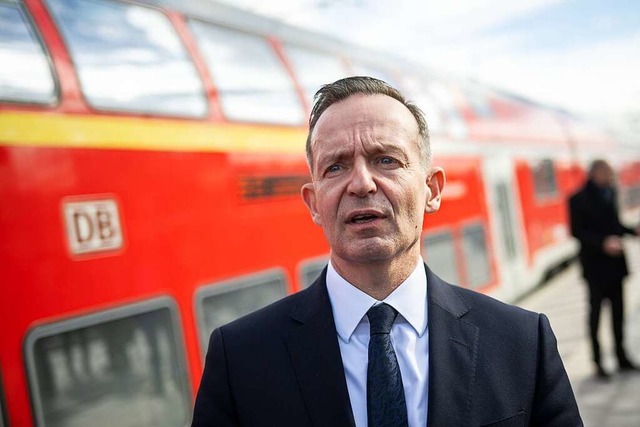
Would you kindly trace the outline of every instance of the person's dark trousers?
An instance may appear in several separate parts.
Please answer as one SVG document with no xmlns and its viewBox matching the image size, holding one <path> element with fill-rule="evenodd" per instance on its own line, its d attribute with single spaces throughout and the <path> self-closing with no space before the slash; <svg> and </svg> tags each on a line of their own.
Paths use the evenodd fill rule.
<svg viewBox="0 0 640 427">
<path fill-rule="evenodd" d="M 605 283 L 599 282 L 589 281 L 590 299 L 590 317 L 589 321 L 594 363 L 601 367 L 601 353 L 598 338 L 598 330 L 600 317 L 600 313 L 603 300 L 608 299 L 611 305 L 612 320 L 615 343 L 616 353 L 618 361 L 621 366 L 628 363 L 623 344 L 623 291 L 622 280 L 613 280 Z"/>
</svg>

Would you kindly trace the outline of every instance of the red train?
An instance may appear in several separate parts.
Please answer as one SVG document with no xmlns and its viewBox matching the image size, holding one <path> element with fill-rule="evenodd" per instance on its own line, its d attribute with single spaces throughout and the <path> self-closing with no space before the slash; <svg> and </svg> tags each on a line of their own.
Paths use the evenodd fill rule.
<svg viewBox="0 0 640 427">
<path fill-rule="evenodd" d="M 0 354 L 1 426 L 182 426 L 187 425 L 211 329 L 308 285 L 327 262 L 328 248 L 320 229 L 313 225 L 299 197 L 300 185 L 310 179 L 303 152 L 311 96 L 319 85 L 346 75 L 367 74 L 383 78 L 403 90 L 425 110 L 430 124 L 435 162 L 445 168 L 448 178 L 441 212 L 427 218 L 424 234 L 425 257 L 437 273 L 455 282 L 511 301 L 537 284 L 546 273 L 575 255 L 576 245 L 569 237 L 564 200 L 584 178 L 584 164 L 595 156 L 607 156 L 618 168 L 624 211 L 637 216 L 640 210 L 640 156 L 568 115 L 477 84 L 455 81 L 409 64 L 210 2 L 172 2 L 181 9 L 119 0 L 0 0 L 0 251 L 2 280 Z"/>
</svg>

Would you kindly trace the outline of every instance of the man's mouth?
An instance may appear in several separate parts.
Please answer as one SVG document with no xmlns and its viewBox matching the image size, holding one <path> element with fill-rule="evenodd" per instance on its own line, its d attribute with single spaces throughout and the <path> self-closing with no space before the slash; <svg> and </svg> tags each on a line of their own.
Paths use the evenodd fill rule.
<svg viewBox="0 0 640 427">
<path fill-rule="evenodd" d="M 348 217 L 347 223 L 356 224 L 361 224 L 371 222 L 375 220 L 383 217 L 383 215 L 379 213 L 375 212 L 364 212 L 360 213 L 354 213 Z"/>
</svg>

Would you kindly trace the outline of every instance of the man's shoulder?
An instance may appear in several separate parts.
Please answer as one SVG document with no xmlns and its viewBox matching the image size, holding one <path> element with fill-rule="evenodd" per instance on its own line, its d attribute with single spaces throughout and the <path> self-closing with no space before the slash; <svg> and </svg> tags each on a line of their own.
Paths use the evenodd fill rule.
<svg viewBox="0 0 640 427">
<path fill-rule="evenodd" d="M 438 277 L 434 272 L 427 267 L 427 272 L 429 295 L 429 301 L 452 315 L 462 319 L 482 323 L 486 322 L 494 324 L 498 321 L 524 321 L 528 323 L 537 319 L 538 314 L 498 300 L 490 296 L 471 289 L 461 287 L 447 282 Z"/>
<path fill-rule="evenodd" d="M 478 319 L 490 319 L 491 323 L 498 322 L 524 322 L 528 323 L 533 322 L 537 324 L 539 314 L 525 309 L 521 307 L 501 301 L 490 296 L 476 291 L 460 287 L 454 285 L 454 291 L 464 300 L 468 302 L 471 308 L 470 313 L 471 316 Z"/>
<path fill-rule="evenodd" d="M 457 288 L 456 292 L 467 301 L 470 307 L 469 312 L 460 319 L 473 325 L 478 328 L 485 344 L 485 348 L 500 349 L 504 350 L 508 348 L 516 352 L 534 352 L 538 345 L 542 329 L 546 323 L 543 315 L 517 306 L 500 301 L 492 297 L 465 288 Z"/>
</svg>

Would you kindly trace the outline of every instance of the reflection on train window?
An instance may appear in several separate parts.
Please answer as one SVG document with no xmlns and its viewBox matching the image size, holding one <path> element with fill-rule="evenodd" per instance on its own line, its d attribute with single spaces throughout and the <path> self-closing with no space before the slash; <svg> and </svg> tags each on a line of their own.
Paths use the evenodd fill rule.
<svg viewBox="0 0 640 427">
<path fill-rule="evenodd" d="M 17 3 L 0 1 L 0 65 L 0 99 L 8 101 L 44 103 L 51 103 L 56 100 L 55 85 L 50 66 L 45 53 L 31 24 L 27 19 L 22 9 Z"/>
<path fill-rule="evenodd" d="M 456 285 L 460 284 L 453 238 L 451 232 L 439 232 L 425 236 L 423 243 L 423 250 L 427 264 L 439 277 L 448 282 Z"/>
<path fill-rule="evenodd" d="M 447 132 L 456 138 L 464 138 L 468 133 L 467 125 L 458 110 L 459 106 L 458 107 L 457 93 L 455 93 L 455 89 L 449 85 L 438 81 L 433 81 L 428 84 L 428 89 L 429 93 L 433 98 L 439 107 L 446 119 Z"/>
<path fill-rule="evenodd" d="M 503 181 L 499 181 L 495 186 L 497 210 L 498 216 L 500 223 L 501 233 L 503 245 L 505 249 L 506 259 L 511 262 L 517 255 L 517 247 L 515 217 L 513 210 L 513 206 L 510 188 L 507 182 Z"/>
<path fill-rule="evenodd" d="M 467 284 L 471 289 L 475 289 L 484 285 L 488 284 L 491 279 L 491 274 L 488 251 L 484 227 L 480 224 L 464 227 L 462 237 L 463 241 L 464 259 L 465 259 Z"/>
<path fill-rule="evenodd" d="M 488 95 L 484 90 L 478 87 L 467 89 L 466 93 L 466 97 L 467 101 L 473 110 L 477 117 L 486 118 L 492 117 L 494 114 L 493 109 L 489 100 Z"/>
<path fill-rule="evenodd" d="M 402 73 L 401 78 L 402 86 L 408 96 L 423 112 L 428 119 L 428 125 L 429 135 L 438 134 L 444 132 L 444 125 L 443 112 L 433 97 L 429 92 L 426 80 L 421 76 L 408 73 Z"/>
<path fill-rule="evenodd" d="M 202 349 L 206 353 L 209 337 L 214 329 L 261 308 L 286 296 L 288 287 L 285 276 L 282 270 L 276 269 L 253 275 L 238 278 L 204 287 L 197 292 L 196 301 L 200 326 L 200 333 Z"/>
<path fill-rule="evenodd" d="M 168 298 L 159 298 L 154 300 L 34 329 L 27 338 L 26 355 L 31 394 L 38 425 L 55 426 L 85 425 L 98 426 L 185 426 L 190 418 L 191 402 L 183 349 L 183 342 L 175 304 Z"/>
<path fill-rule="evenodd" d="M 306 288 L 312 284 L 318 277 L 327 265 L 328 261 L 327 257 L 322 259 L 318 259 L 311 261 L 306 261 L 301 263 L 300 270 L 300 282 L 302 287 Z"/>
<path fill-rule="evenodd" d="M 288 45 L 285 48 L 287 55 L 290 60 L 297 78 L 302 86 L 307 102 L 312 105 L 314 95 L 321 86 L 347 76 L 348 74 L 340 58 L 332 54 L 319 51 L 311 50 L 296 46 Z"/>
<path fill-rule="evenodd" d="M 302 107 L 292 82 L 275 53 L 265 38 L 252 34 L 242 32 L 195 20 L 190 20 L 189 24 L 199 45 L 219 94 L 222 107 L 226 117 L 230 120 L 300 125 L 304 120 Z"/>
<path fill-rule="evenodd" d="M 537 198 L 544 198 L 556 196 L 558 191 L 553 161 L 549 159 L 540 161 L 533 165 L 532 169 L 534 184 L 534 190 Z"/>
<path fill-rule="evenodd" d="M 105 0 L 71 0 L 61 1 L 47 0 L 48 5 L 64 37 L 76 67 L 84 95 L 94 108 L 190 117 L 201 117 L 206 113 L 207 105 L 203 85 L 178 36 L 167 17 L 159 11 L 128 3 Z"/>
</svg>

